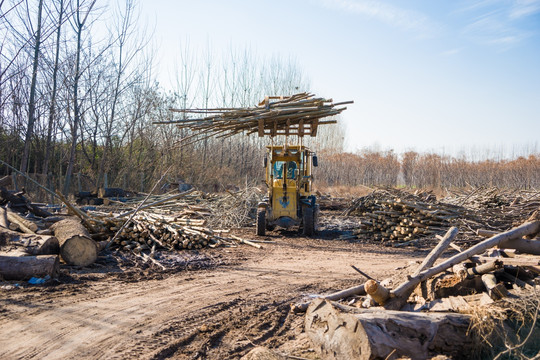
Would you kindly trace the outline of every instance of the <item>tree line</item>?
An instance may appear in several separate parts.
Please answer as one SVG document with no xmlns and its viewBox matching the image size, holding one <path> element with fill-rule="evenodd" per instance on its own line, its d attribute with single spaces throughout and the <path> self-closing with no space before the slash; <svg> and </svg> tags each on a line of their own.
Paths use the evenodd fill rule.
<svg viewBox="0 0 540 360">
<path fill-rule="evenodd" d="M 471 160 L 464 156 L 459 157 L 432 153 L 421 153 L 410 151 L 398 155 L 392 151 L 375 151 L 366 149 L 354 154 L 350 153 L 323 152 L 324 156 L 320 162 L 322 167 L 317 173 L 317 179 L 327 186 L 345 185 L 350 186 L 406 186 L 412 188 L 430 188 L 434 189 L 447 188 L 483 187 L 487 186 L 504 188 L 525 189 L 538 189 L 540 185 L 540 154 L 532 154 L 526 157 L 521 156 L 514 159 L 482 160 Z"/>
<path fill-rule="evenodd" d="M 266 95 L 287 95 L 310 90 L 310 81 L 294 58 L 278 56 L 263 57 L 249 47 L 230 46 L 223 54 L 214 52 L 211 45 L 192 44 L 186 39 L 180 46 L 171 87 L 166 87 L 157 80 L 153 55 L 155 48 L 151 35 L 141 27 L 139 6 L 135 0 L 124 0 L 111 7 L 105 0 L 59 0 L 51 2 L 40 0 L 0 0 L 0 71 L 0 158 L 50 188 L 68 193 L 84 190 L 91 191 L 104 186 L 147 191 L 169 167 L 169 183 L 191 183 L 205 190 L 221 190 L 225 187 L 261 184 L 263 150 L 272 140 L 241 135 L 228 138 L 211 138 L 189 145 L 182 142 L 190 133 L 170 125 L 152 125 L 153 121 L 172 120 L 184 115 L 171 112 L 170 108 L 228 108 L 254 106 Z M 490 184 L 501 186 L 534 187 L 539 183 L 538 156 L 498 162 L 476 162 L 432 154 L 405 153 L 401 156 L 391 151 L 363 151 L 355 154 L 343 152 L 344 130 L 341 126 L 323 126 L 316 139 L 305 138 L 304 142 L 320 154 L 321 165 L 316 171 L 317 180 L 322 184 L 358 185 L 459 186 Z M 10 174 L 9 169 L 0 166 L 0 175 Z M 294 139 L 273 139 L 276 144 Z"/>
</svg>

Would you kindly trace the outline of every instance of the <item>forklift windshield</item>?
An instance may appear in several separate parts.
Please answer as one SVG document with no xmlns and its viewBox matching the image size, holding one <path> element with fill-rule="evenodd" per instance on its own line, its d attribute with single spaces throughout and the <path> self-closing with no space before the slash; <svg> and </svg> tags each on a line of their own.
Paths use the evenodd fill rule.
<svg viewBox="0 0 540 360">
<path fill-rule="evenodd" d="M 277 161 L 274 163 L 273 170 L 273 177 L 276 179 L 283 179 L 283 170 L 286 163 L 285 161 Z M 287 179 L 292 179 L 294 180 L 296 176 L 295 171 L 297 167 L 297 163 L 293 161 L 289 161 L 287 164 Z"/>
</svg>

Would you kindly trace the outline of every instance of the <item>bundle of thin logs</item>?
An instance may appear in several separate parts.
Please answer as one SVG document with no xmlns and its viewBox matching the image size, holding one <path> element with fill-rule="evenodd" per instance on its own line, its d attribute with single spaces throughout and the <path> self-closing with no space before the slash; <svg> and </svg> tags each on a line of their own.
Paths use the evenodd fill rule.
<svg viewBox="0 0 540 360">
<path fill-rule="evenodd" d="M 124 250 L 130 250 L 136 253 L 140 253 L 144 250 L 150 250 L 152 254 L 156 249 L 176 250 L 185 249 L 200 249 L 206 247 L 215 247 L 227 240 L 221 236 L 226 230 L 214 230 L 204 227 L 206 220 L 198 219 L 172 218 L 149 213 L 144 213 L 134 217 L 129 226 L 125 227 L 115 241 L 115 244 Z M 115 232 L 119 229 L 121 224 L 109 227 L 110 231 Z"/>
<path fill-rule="evenodd" d="M 430 203 L 419 201 L 414 196 L 409 194 L 404 198 L 395 196 L 384 190 L 378 190 L 366 196 L 356 199 L 345 213 L 347 215 L 353 215 L 365 217 L 361 221 L 359 229 L 354 233 L 360 237 L 367 235 L 378 241 L 405 242 L 429 235 L 442 233 L 447 230 L 453 220 L 463 215 L 466 210 L 458 206 L 436 202 Z"/>
<path fill-rule="evenodd" d="M 287 97 L 267 97 L 258 106 L 246 108 L 183 109 L 170 109 L 171 111 L 184 113 L 184 119 L 170 121 L 154 122 L 154 124 L 175 124 L 179 127 L 191 130 L 191 136 L 182 140 L 193 139 L 192 142 L 211 137 L 227 137 L 242 133 L 274 136 L 279 135 L 295 135 L 302 136 L 307 135 L 316 136 L 318 125 L 336 123 L 335 120 L 320 121 L 320 119 L 340 114 L 347 107 L 335 107 L 352 103 L 352 101 L 333 103 L 333 99 L 316 98 L 314 94 L 300 93 Z M 194 114 L 197 118 L 188 118 L 186 114 Z M 200 135 L 203 137 L 193 140 Z"/>
</svg>

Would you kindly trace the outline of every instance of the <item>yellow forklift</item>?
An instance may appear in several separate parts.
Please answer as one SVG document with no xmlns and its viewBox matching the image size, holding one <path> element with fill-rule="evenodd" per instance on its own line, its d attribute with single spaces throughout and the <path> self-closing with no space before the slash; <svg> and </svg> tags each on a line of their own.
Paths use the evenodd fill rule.
<svg viewBox="0 0 540 360">
<path fill-rule="evenodd" d="M 303 234 L 307 236 L 313 236 L 316 230 L 319 208 L 315 196 L 312 192 L 312 167 L 318 165 L 317 155 L 305 146 L 301 145 L 268 146 L 266 155 L 264 159 L 265 175 L 265 182 L 268 188 L 268 195 L 258 204 L 256 230 L 258 235 L 265 235 L 266 230 L 272 230 L 277 226 L 284 228 L 299 226 L 302 230 Z"/>
</svg>

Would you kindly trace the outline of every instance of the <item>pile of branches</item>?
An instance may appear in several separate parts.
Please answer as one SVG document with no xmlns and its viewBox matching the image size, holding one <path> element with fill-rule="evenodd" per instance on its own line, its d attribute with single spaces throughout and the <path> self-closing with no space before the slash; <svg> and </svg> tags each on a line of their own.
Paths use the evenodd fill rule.
<svg viewBox="0 0 540 360">
<path fill-rule="evenodd" d="M 272 136 L 281 135 L 295 135 L 302 136 L 307 135 L 316 136 L 318 125 L 336 123 L 336 120 L 321 121 L 320 119 L 340 114 L 347 107 L 335 107 L 342 105 L 349 104 L 353 101 L 334 103 L 332 99 L 316 98 L 314 94 L 300 93 L 287 97 L 267 97 L 258 106 L 246 108 L 183 109 L 169 109 L 172 111 L 187 114 L 204 115 L 203 117 L 193 118 L 186 118 L 178 120 L 162 122 L 154 122 L 154 124 L 175 124 L 179 127 L 191 130 L 191 139 L 203 135 L 202 139 L 198 137 L 195 141 L 211 137 L 227 137 L 242 133 L 249 135 L 256 133 L 260 136 L 268 135 Z"/>
</svg>

